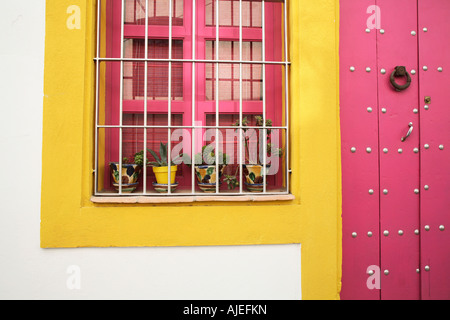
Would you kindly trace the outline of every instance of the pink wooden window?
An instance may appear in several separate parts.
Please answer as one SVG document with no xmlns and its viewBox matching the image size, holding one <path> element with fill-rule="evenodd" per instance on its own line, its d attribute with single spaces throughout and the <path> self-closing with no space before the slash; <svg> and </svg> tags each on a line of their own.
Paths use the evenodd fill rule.
<svg viewBox="0 0 450 320">
<path fill-rule="evenodd" d="M 216 75 L 216 63 L 196 63 L 195 76 L 195 123 L 192 123 L 192 62 L 171 62 L 171 126 L 216 126 Z M 192 40 L 192 0 L 171 0 L 173 5 L 172 24 L 172 59 L 215 60 L 216 40 L 215 0 L 196 0 L 196 31 L 194 45 Z M 120 58 L 123 47 L 123 58 L 145 59 L 145 0 L 125 0 L 123 34 L 125 43 L 121 44 L 121 32 L 122 0 L 108 0 L 107 4 L 106 37 L 106 57 Z M 144 125 L 145 65 L 143 61 L 124 61 L 123 66 L 122 125 Z M 148 62 L 147 86 L 147 126 L 168 126 L 168 114 L 169 62 Z M 148 0 L 148 59 L 169 59 L 169 0 Z M 239 63 L 219 63 L 219 126 L 229 126 L 239 119 L 240 102 L 239 91 Z M 242 0 L 242 61 L 262 61 L 262 0 Z M 239 0 L 220 0 L 219 35 L 219 60 L 239 60 Z M 243 64 L 242 81 L 242 104 L 243 116 L 253 119 L 263 113 L 263 84 L 262 73 L 263 63 Z M 282 3 L 265 1 L 265 61 L 283 61 Z M 281 65 L 265 65 L 266 117 L 272 120 L 274 125 L 282 126 L 283 74 Z M 120 62 L 108 62 L 106 69 L 105 101 L 106 124 L 120 125 Z M 144 128 L 124 128 L 122 136 L 122 156 L 131 158 L 134 153 L 144 149 Z M 112 161 L 119 161 L 119 129 L 106 133 L 105 165 Z M 146 148 L 157 149 L 160 141 L 167 143 L 167 128 L 147 129 Z M 177 173 L 177 180 L 181 186 L 191 187 L 191 170 L 185 165 L 181 165 L 181 174 Z M 277 177 L 268 179 L 270 185 L 281 185 L 282 173 Z M 148 169 L 147 190 L 151 190 L 152 170 Z M 109 175 L 105 173 L 105 188 L 112 187 Z M 195 48 L 196 56 L 192 57 L 192 44 Z M 172 142 L 173 148 L 178 142 Z"/>
</svg>

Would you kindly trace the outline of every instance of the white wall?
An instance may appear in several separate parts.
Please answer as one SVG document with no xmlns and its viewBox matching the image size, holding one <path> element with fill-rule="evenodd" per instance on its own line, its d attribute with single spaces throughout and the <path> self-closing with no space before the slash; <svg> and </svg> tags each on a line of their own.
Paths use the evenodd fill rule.
<svg viewBox="0 0 450 320">
<path fill-rule="evenodd" d="M 45 20 L 45 0 L 2 1 L 2 9 L 0 13 L 0 89 L 0 155 L 2 172 L 0 190 L 0 299 L 301 299 L 300 258 L 300 245 L 176 248 L 71 249 L 45 250 L 39 248 L 40 196 L 43 96 L 43 71 Z"/>
</svg>

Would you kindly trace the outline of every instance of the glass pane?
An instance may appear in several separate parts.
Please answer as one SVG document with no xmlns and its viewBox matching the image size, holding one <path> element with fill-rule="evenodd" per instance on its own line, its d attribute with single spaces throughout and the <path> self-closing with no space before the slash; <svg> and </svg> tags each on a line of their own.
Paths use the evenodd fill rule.
<svg viewBox="0 0 450 320">
<path fill-rule="evenodd" d="M 145 49 L 143 45 L 133 46 L 132 39 L 143 40 L 146 34 L 145 25 L 145 10 L 146 0 L 125 0 L 124 4 L 124 15 L 121 14 L 122 4 L 122 0 L 107 0 L 102 2 L 102 8 L 104 12 L 101 17 L 99 34 L 100 46 L 99 57 L 117 58 L 121 58 L 121 50 L 122 32 L 125 39 L 124 46 L 124 57 L 134 57 L 145 58 L 144 51 L 140 53 L 135 51 L 139 49 Z M 169 0 L 148 0 L 149 7 L 148 16 L 149 27 L 147 31 L 148 38 L 154 39 L 166 39 L 166 44 L 169 37 Z M 184 0 L 173 0 L 172 33 L 172 37 L 180 41 L 184 38 L 190 36 L 191 29 L 189 22 L 186 28 L 182 27 L 184 23 L 183 19 L 184 15 Z M 168 46 L 164 49 L 155 44 L 148 44 L 156 47 L 158 57 L 163 58 L 168 58 Z M 190 58 L 190 53 L 192 49 L 186 49 L 186 58 Z M 122 17 L 124 25 L 123 31 L 121 27 Z M 192 44 L 185 42 L 186 47 Z M 182 49 L 183 43 L 180 44 Z"/>
<path fill-rule="evenodd" d="M 125 5 L 124 10 L 125 8 L 124 18 L 125 24 L 144 25 L 145 25 L 145 15 L 146 10 L 145 5 L 146 7 L 146 1 L 144 0 L 125 0 Z"/>
<path fill-rule="evenodd" d="M 169 9 L 170 1 L 168 0 L 148 0 L 148 25 L 169 25 L 169 17 L 170 7 Z M 146 0 L 125 0 L 125 24 L 145 25 L 145 12 Z M 184 7 L 184 0 L 172 0 L 172 22 L 173 26 L 179 26 L 183 25 Z"/>
<path fill-rule="evenodd" d="M 168 100 L 168 86 L 169 62 L 160 62 L 150 61 L 148 64 L 148 81 L 147 96 L 149 100 Z M 125 62 L 124 69 L 124 98 L 126 100 L 140 100 L 144 99 L 145 73 L 145 64 L 142 62 Z M 172 90 L 171 95 L 173 100 L 183 100 L 184 80 L 183 82 L 184 68 L 183 63 L 179 62 L 172 62 Z M 149 59 L 169 59 L 169 41 L 165 39 L 148 39 L 148 55 Z M 124 55 L 128 58 L 145 58 L 145 39 L 125 39 L 124 46 Z M 183 40 L 172 40 L 172 59 L 183 59 Z"/>
<path fill-rule="evenodd" d="M 168 100 L 169 89 L 168 85 L 169 81 L 169 64 L 164 62 L 149 62 L 148 67 L 148 90 L 147 94 L 148 100 Z M 182 66 L 172 63 L 172 68 L 171 72 L 172 76 L 172 83 L 171 92 L 172 100 L 181 99 L 183 98 L 183 85 L 182 78 L 183 80 Z"/>
<path fill-rule="evenodd" d="M 169 59 L 169 39 L 148 39 L 148 59 Z M 145 39 L 138 39 L 128 38 L 124 40 L 124 58 L 130 58 L 145 59 Z M 172 39 L 172 59 L 183 59 L 183 40 Z"/>
<path fill-rule="evenodd" d="M 240 49 L 238 40 L 233 41 L 223 40 L 219 40 L 219 60 L 234 60 L 239 61 Z M 262 61 L 262 50 L 261 41 L 243 41 L 242 48 L 242 61 Z M 215 40 L 207 40 L 206 45 L 205 56 L 207 60 L 216 60 L 216 49 Z"/>
<path fill-rule="evenodd" d="M 169 17 L 170 7 L 169 9 L 170 1 L 168 0 L 149 0 L 149 7 L 148 11 L 149 21 L 149 25 L 169 25 Z M 183 26 L 184 8 L 184 0 L 172 0 L 172 26 Z"/>
<path fill-rule="evenodd" d="M 123 81 L 122 92 L 123 96 L 122 111 L 125 113 L 144 112 L 144 104 L 145 94 L 147 94 L 147 109 L 149 113 L 161 113 L 166 115 L 166 123 L 167 125 L 168 100 L 169 88 L 168 84 L 169 62 L 148 62 L 148 71 L 147 92 L 145 92 L 145 62 L 125 61 L 123 64 Z M 121 62 L 116 61 L 100 62 L 99 72 L 98 95 L 98 125 L 120 125 L 120 109 L 121 105 L 120 101 L 121 85 L 120 80 L 121 66 Z M 184 78 L 191 80 L 191 71 L 192 67 L 190 63 L 184 63 L 172 62 L 172 84 L 171 88 L 172 104 L 172 113 L 186 113 L 188 122 L 184 125 L 190 125 L 192 117 L 191 111 L 193 106 L 191 100 L 192 92 L 191 81 L 185 83 Z"/>
<path fill-rule="evenodd" d="M 243 80 L 243 99 L 242 110 L 243 114 L 251 114 L 263 117 L 265 108 L 265 117 L 268 125 L 280 127 L 285 125 L 285 112 L 286 108 L 285 93 L 285 79 L 284 66 L 280 65 L 275 65 L 268 64 L 264 65 L 248 65 L 243 69 L 250 69 L 245 72 L 246 75 L 252 74 L 253 78 Z M 265 84 L 262 79 L 263 73 L 265 69 Z M 265 91 L 265 97 L 263 94 Z"/>
<path fill-rule="evenodd" d="M 284 16 L 283 2 L 277 2 L 265 1 L 265 33 L 264 37 L 265 41 L 265 61 L 284 61 Z M 260 0 L 247 1 L 242 1 L 242 24 L 243 28 L 242 32 L 243 40 L 246 41 L 253 39 L 263 40 L 262 29 L 262 4 Z M 239 27 L 239 0 L 220 0 L 219 4 L 220 18 L 219 25 L 223 27 Z M 206 0 L 205 17 L 206 26 L 215 27 L 215 18 L 216 0 Z M 232 37 L 237 38 L 236 33 L 232 34 L 230 30 L 224 29 L 219 30 L 221 37 Z"/>
<path fill-rule="evenodd" d="M 242 23 L 243 27 L 257 28 L 261 28 L 262 24 L 261 17 L 261 0 L 242 0 Z M 239 0 L 219 0 L 219 7 L 220 17 L 219 26 L 226 26 L 239 27 L 239 17 L 240 7 Z M 216 0 L 205 0 L 205 17 L 207 26 L 215 26 Z"/>
<path fill-rule="evenodd" d="M 123 100 L 143 100 L 144 98 L 145 72 L 145 64 L 141 62 L 124 62 L 123 87 Z"/>
<path fill-rule="evenodd" d="M 240 68 L 239 64 L 219 64 L 219 100 L 239 100 Z M 262 100 L 261 83 L 262 85 L 261 64 L 243 64 L 242 68 L 243 94 L 243 100 Z M 240 50 L 239 45 L 239 41 L 220 41 L 219 46 L 219 60 L 239 60 Z M 242 48 L 242 57 L 244 61 L 261 61 L 261 42 L 256 42 L 244 41 Z M 207 100 L 214 100 L 216 87 L 214 80 L 216 76 L 216 64 L 210 63 L 205 65 L 206 97 Z M 206 60 L 215 59 L 215 41 L 206 41 Z"/>
</svg>

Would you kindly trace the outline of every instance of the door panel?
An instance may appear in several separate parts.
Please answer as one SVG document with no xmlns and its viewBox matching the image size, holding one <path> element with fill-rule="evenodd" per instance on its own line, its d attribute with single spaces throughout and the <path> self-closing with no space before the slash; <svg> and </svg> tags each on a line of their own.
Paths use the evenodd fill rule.
<svg viewBox="0 0 450 320">
<path fill-rule="evenodd" d="M 379 127 L 380 202 L 381 278 L 381 299 L 418 299 L 420 280 L 416 272 L 419 259 L 419 237 L 413 233 L 419 224 L 419 195 L 413 191 L 419 187 L 419 154 L 414 152 L 414 148 L 419 148 L 419 121 L 418 114 L 412 111 L 417 108 L 419 84 L 417 75 L 411 74 L 411 85 L 404 91 L 396 91 L 390 81 L 390 77 L 396 66 L 404 66 L 409 74 L 413 70 L 417 70 L 417 35 L 413 35 L 417 28 L 417 11 L 416 0 L 378 0 L 377 5 L 381 8 L 382 20 L 381 30 L 377 33 L 377 40 Z M 405 137 L 411 122 L 413 130 L 410 135 L 403 143 L 400 138 Z M 398 78 L 397 83 L 405 83 L 404 79 Z"/>
<path fill-rule="evenodd" d="M 380 294 L 378 290 L 368 290 L 366 284 L 368 277 L 367 268 L 374 265 L 379 267 L 379 206 L 378 137 L 378 118 L 376 62 L 376 29 L 366 33 L 366 15 L 367 5 L 361 1 L 346 0 L 341 2 L 341 12 L 345 12 L 345 16 L 341 20 L 341 49 L 340 53 L 341 65 L 341 115 L 343 206 L 343 252 L 344 268 L 342 278 L 342 291 L 341 295 L 343 299 L 380 299 Z M 372 72 L 366 72 L 367 67 L 371 68 Z"/>
<path fill-rule="evenodd" d="M 419 0 L 419 40 L 420 85 L 421 151 L 421 251 L 422 299 L 450 299 L 450 278 L 447 273 L 450 266 L 450 160 L 450 92 L 449 88 L 450 80 L 450 24 L 449 16 L 450 8 L 450 1 L 442 0 Z M 430 104 L 424 101 L 428 95 L 431 99 Z"/>
</svg>

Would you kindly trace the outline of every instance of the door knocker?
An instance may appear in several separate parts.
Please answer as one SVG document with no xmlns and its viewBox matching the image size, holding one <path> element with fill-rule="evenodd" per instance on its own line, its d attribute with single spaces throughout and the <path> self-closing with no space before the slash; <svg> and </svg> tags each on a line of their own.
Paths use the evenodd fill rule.
<svg viewBox="0 0 450 320">
<path fill-rule="evenodd" d="M 402 91 L 406 89 L 410 86 L 411 82 L 411 78 L 409 74 L 406 70 L 406 67 L 402 66 L 396 66 L 394 71 L 392 72 L 390 77 L 390 81 L 392 85 L 398 92 Z M 400 85 L 395 82 L 395 78 L 399 78 L 401 77 L 406 77 L 407 81 L 405 85 Z"/>
</svg>

